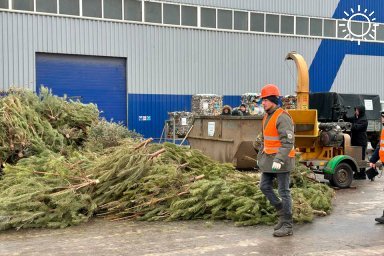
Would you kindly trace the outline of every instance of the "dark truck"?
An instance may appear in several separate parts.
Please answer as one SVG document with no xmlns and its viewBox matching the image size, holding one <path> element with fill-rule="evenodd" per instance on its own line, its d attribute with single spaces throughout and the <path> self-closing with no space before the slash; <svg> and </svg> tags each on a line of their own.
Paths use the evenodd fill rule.
<svg viewBox="0 0 384 256">
<path fill-rule="evenodd" d="M 310 93 L 309 98 L 309 109 L 317 109 L 318 113 L 318 121 L 322 123 L 329 122 L 336 122 L 341 120 L 346 113 L 349 116 L 353 116 L 354 112 L 354 107 L 360 105 L 364 105 L 366 110 L 366 116 L 368 120 L 368 126 L 367 130 L 368 140 L 374 149 L 379 141 L 379 139 L 381 128 L 381 122 L 380 118 L 381 104 L 379 95 L 350 94 L 346 94 L 331 92 L 323 92 L 319 93 Z"/>
</svg>

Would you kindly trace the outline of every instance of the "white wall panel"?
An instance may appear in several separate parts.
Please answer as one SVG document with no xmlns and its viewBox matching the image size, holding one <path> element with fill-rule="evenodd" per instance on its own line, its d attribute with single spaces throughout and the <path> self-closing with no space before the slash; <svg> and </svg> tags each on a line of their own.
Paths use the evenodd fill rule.
<svg viewBox="0 0 384 256">
<path fill-rule="evenodd" d="M 384 101 L 384 86 L 383 79 L 384 61 L 384 57 L 370 56 L 346 55 L 331 89 L 331 91 L 342 93 L 374 94 L 379 94 Z"/>
</svg>

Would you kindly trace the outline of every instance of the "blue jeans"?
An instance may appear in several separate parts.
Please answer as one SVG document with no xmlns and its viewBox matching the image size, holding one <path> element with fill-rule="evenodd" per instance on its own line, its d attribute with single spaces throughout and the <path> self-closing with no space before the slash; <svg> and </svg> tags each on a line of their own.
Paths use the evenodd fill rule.
<svg viewBox="0 0 384 256">
<path fill-rule="evenodd" d="M 275 207 L 282 202 L 282 210 L 284 215 L 292 215 L 292 201 L 289 187 L 290 181 L 290 172 L 285 172 L 283 173 L 262 173 L 260 184 L 260 188 L 263 193 L 273 206 Z M 281 198 L 281 200 L 278 198 L 273 189 L 273 181 L 276 177 L 278 184 L 278 192 Z"/>
</svg>

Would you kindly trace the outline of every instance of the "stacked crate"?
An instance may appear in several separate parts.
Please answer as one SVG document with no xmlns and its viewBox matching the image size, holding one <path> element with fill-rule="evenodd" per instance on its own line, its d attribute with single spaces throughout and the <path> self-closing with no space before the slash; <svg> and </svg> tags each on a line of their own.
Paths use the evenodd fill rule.
<svg viewBox="0 0 384 256">
<path fill-rule="evenodd" d="M 213 94 L 198 94 L 192 96 L 192 113 L 195 115 L 209 116 L 213 116 L 220 115 L 222 110 L 223 101 L 222 96 L 220 96 Z"/>
<path fill-rule="evenodd" d="M 282 108 L 285 109 L 297 109 L 297 96 L 293 95 L 287 95 L 283 97 L 282 98 Z"/>
<path fill-rule="evenodd" d="M 261 104 L 261 98 L 259 93 L 244 93 L 241 97 L 241 102 L 247 106 L 248 112 L 252 115 L 260 116 L 264 115 L 264 109 L 262 105 Z"/>
<path fill-rule="evenodd" d="M 193 115 L 191 112 L 181 111 L 178 111 L 174 112 L 168 112 L 169 120 L 167 124 L 168 128 L 167 133 L 167 137 L 172 138 L 175 130 L 175 133 L 176 137 L 180 138 L 184 138 L 187 134 L 193 123 Z"/>
</svg>

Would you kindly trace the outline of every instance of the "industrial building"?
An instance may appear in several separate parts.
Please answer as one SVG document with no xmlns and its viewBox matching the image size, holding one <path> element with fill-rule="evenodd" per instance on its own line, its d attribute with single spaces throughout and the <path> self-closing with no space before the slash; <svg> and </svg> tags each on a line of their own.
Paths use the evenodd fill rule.
<svg viewBox="0 0 384 256">
<path fill-rule="evenodd" d="M 215 94 L 224 96 L 224 104 L 239 105 L 241 94 L 249 92 L 258 92 L 265 83 L 276 83 L 281 89 L 283 94 L 294 94 L 296 79 L 294 63 L 283 60 L 289 51 L 297 51 L 305 58 L 310 69 L 310 92 L 335 91 L 342 93 L 378 94 L 384 99 L 384 24 L 384 2 L 379 0 L 285 0 L 179 0 L 157 1 L 135 0 L 0 0 L 0 82 L 4 91 L 11 86 L 24 87 L 37 91 L 41 84 L 51 88 L 54 94 L 80 98 L 84 102 L 95 102 L 106 118 L 121 122 L 147 137 L 159 137 L 169 111 L 191 111 L 191 96 L 195 94 Z"/>
</svg>

